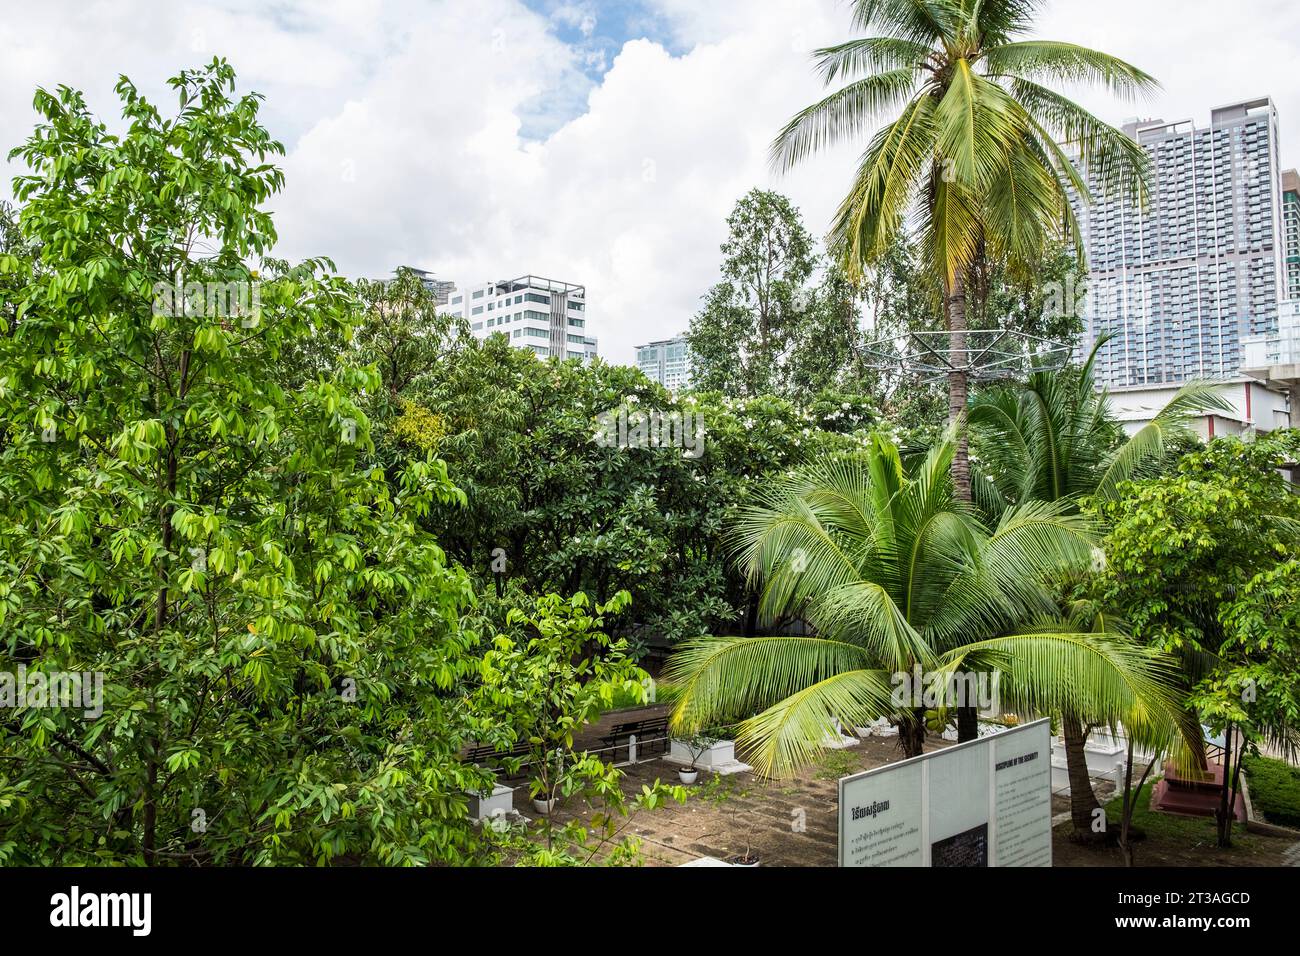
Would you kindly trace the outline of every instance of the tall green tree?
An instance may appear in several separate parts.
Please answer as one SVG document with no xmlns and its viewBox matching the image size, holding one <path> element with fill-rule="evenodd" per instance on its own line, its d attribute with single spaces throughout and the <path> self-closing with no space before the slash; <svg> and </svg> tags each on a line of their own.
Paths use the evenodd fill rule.
<svg viewBox="0 0 1300 956">
<path fill-rule="evenodd" d="M 1085 174 L 1092 173 L 1104 187 L 1142 192 L 1146 158 L 1134 141 L 1051 88 L 1052 83 L 1094 82 L 1127 97 L 1156 87 L 1153 78 L 1120 59 L 1070 43 L 1020 38 L 1032 30 L 1038 0 L 854 0 L 853 25 L 876 34 L 816 51 L 817 66 L 827 85 L 848 79 L 844 86 L 797 114 L 774 140 L 773 163 L 784 170 L 842 139 L 857 137 L 885 118 L 863 153 L 852 184 L 831 225 L 831 245 L 853 273 L 885 254 L 911 214 L 915 219 L 924 261 L 940 289 L 949 336 L 949 419 L 956 422 L 965 416 L 969 389 L 968 295 L 972 270 L 983 258 L 1014 263 L 1034 262 L 1054 237 L 1082 248 L 1067 192 L 1091 199 Z M 970 500 L 969 462 L 964 431 L 959 436 L 952 469 L 959 498 Z"/>
<path fill-rule="evenodd" d="M 456 350 L 466 346 L 470 338 L 468 324 L 463 318 L 439 309 L 438 300 L 414 270 L 403 267 L 389 280 L 362 280 L 357 285 L 357 293 L 363 304 L 364 317 L 354 340 L 362 362 L 375 365 L 381 376 L 388 396 L 393 399 L 402 394 L 420 376 L 428 373 L 434 364 L 455 354 Z"/>
<path fill-rule="evenodd" d="M 741 578 L 725 561 L 722 529 L 763 477 L 799 466 L 831 447 L 855 447 L 858 432 L 877 420 L 875 408 L 861 398 L 826 389 L 810 395 L 803 410 L 773 395 L 740 400 L 707 391 L 674 396 L 630 367 L 537 358 L 496 334 L 433 360 L 398 396 L 399 413 L 379 441 L 382 460 L 395 463 L 433 451 L 447 463 L 449 476 L 465 493 L 468 504 L 434 507 L 425 523 L 449 554 L 472 572 L 482 590 L 584 593 L 601 603 L 622 589 L 633 595 L 629 609 L 613 618 L 638 649 L 712 631 L 752 630 L 758 621 Z M 694 449 L 649 443 L 634 447 L 607 446 L 594 440 L 603 416 L 634 421 L 653 415 L 688 417 Z"/>
<path fill-rule="evenodd" d="M 417 522 L 433 503 L 461 499 L 437 460 L 413 461 L 391 486 L 369 460 L 372 447 L 360 398 L 380 386 L 375 372 L 343 362 L 332 372 L 310 375 L 282 360 L 309 336 L 349 339 L 358 314 L 351 288 L 318 260 L 290 269 L 251 269 L 276 239 L 265 203 L 284 181 L 272 159 L 283 151 L 259 122 L 259 97 L 235 94 L 232 67 L 218 60 L 170 80 L 177 108 L 167 114 L 121 78 L 122 133 L 111 133 L 73 89 L 36 92 L 37 130 L 12 154 L 31 170 L 15 180 L 21 237 L 32 255 L 0 254 L 18 308 L 0 321 L 0 672 L 34 675 L 89 674 L 103 693 L 77 707 L 29 698 L 0 712 L 0 853 L 27 864 L 307 863 L 337 860 L 410 865 L 475 859 L 477 832 L 467 824 L 464 791 L 484 786 L 486 775 L 456 757 L 461 742 L 482 730 L 455 691 L 476 675 L 479 661 L 458 620 L 472 597 L 468 581 Z"/>
<path fill-rule="evenodd" d="M 721 281 L 707 292 L 702 310 L 693 318 L 686 338 L 692 354 L 692 381 L 696 388 L 746 398 L 768 394 L 799 401 L 811 390 L 840 386 L 859 345 L 859 311 L 856 288 L 835 268 L 818 277 L 823 263 L 797 209 L 783 195 L 755 188 L 739 200 L 728 219 L 729 236 L 722 245 Z"/>
</svg>

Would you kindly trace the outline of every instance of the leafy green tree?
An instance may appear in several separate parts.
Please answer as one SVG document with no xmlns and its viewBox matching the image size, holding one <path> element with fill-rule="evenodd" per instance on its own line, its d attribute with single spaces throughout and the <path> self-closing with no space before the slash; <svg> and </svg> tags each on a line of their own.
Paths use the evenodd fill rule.
<svg viewBox="0 0 1300 956">
<path fill-rule="evenodd" d="M 1277 743 L 1293 756 L 1300 745 L 1300 653 L 1300 559 L 1292 557 L 1260 570 L 1220 612 L 1225 636 L 1219 667 L 1200 691 L 1199 700 L 1202 711 L 1210 713 L 1218 723 L 1230 722 L 1240 727 L 1250 747 L 1264 740 Z"/>
<path fill-rule="evenodd" d="M 434 451 L 448 464 L 449 476 L 466 494 L 468 505 L 435 508 L 426 524 L 451 555 L 472 571 L 482 590 L 496 590 L 516 607 L 527 593 L 584 593 L 600 604 L 622 589 L 633 595 L 629 610 L 616 617 L 616 628 L 638 651 L 712 631 L 756 628 L 756 610 L 739 575 L 726 563 L 721 542 L 726 521 L 744 502 L 754 481 L 798 466 L 831 446 L 856 447 L 856 433 L 876 421 L 875 407 L 863 397 L 822 389 L 803 411 L 772 395 L 740 400 L 704 391 L 675 397 L 631 368 L 537 358 L 496 335 L 440 359 L 401 393 L 402 409 L 386 438 L 400 447 L 380 455 L 393 461 Z M 651 414 L 684 416 L 699 428 L 699 442 L 689 455 L 676 446 L 606 447 L 593 440 L 604 416 L 631 420 Z"/>
<path fill-rule="evenodd" d="M 1093 539 L 1087 522 L 1056 503 L 1030 502 L 1008 510 L 994 525 L 985 525 L 954 495 L 949 473 L 955 442 L 950 436 L 932 450 L 912 475 L 904 470 L 896 446 L 877 435 L 866 453 L 828 459 L 764 490 L 735 527 L 735 548 L 751 583 L 761 587 L 763 613 L 769 617 L 795 607 L 816 627 L 819 637 L 710 638 L 688 643 L 665 672 L 680 693 L 673 716 L 677 726 L 690 730 L 744 716 L 738 740 L 761 772 L 783 772 L 813 757 L 837 722 L 853 727 L 885 715 L 899 722 L 903 751 L 911 757 L 923 749 L 925 708 L 895 699 L 896 679 L 917 669 L 946 676 L 960 669 L 1000 675 L 1000 699 L 1043 714 L 1079 706 L 1112 720 L 1163 696 L 1161 664 L 1143 649 L 1108 635 L 1020 625 L 1052 610 L 1043 576 L 1087 560 Z"/>
<path fill-rule="evenodd" d="M 601 604 L 623 589 L 633 594 L 632 613 L 649 631 L 694 633 L 734 615 L 721 594 L 722 574 L 705 563 L 708 541 L 719 534 L 717 519 L 706 515 L 707 503 L 720 504 L 704 479 L 711 442 L 706 421 L 698 457 L 689 457 L 677 446 L 604 447 L 595 440 L 600 417 L 679 411 L 684 407 L 633 368 L 537 358 L 528 351 L 514 348 L 499 335 L 446 358 L 406 392 L 418 406 L 437 410 L 442 429 L 436 448 L 467 497 L 467 511 L 451 506 L 435 510 L 428 523 L 452 554 L 489 586 L 497 579 L 532 593 L 584 593 Z M 399 431 L 412 421 L 409 409 L 396 423 Z M 633 626 L 625 616 L 619 626 Z"/>
<path fill-rule="evenodd" d="M 840 385 L 843 372 L 850 365 L 859 344 L 857 292 L 837 270 L 829 270 L 814 288 L 814 279 L 821 263 L 814 241 L 789 199 L 775 192 L 753 189 L 738 202 L 728 220 L 729 236 L 722 246 L 721 281 L 710 289 L 700 312 L 692 320 L 687 340 L 692 356 L 692 380 L 697 389 L 747 398 L 768 394 L 797 400 L 809 390 Z"/>
<path fill-rule="evenodd" d="M 923 262 L 941 288 L 943 312 L 950 334 L 949 420 L 957 422 L 966 414 L 969 383 L 966 352 L 971 271 L 983 258 L 1022 265 L 1037 261 L 1053 239 L 1082 248 L 1067 189 L 1090 199 L 1085 173 L 1095 173 L 1105 186 L 1141 192 L 1147 162 L 1136 142 L 1044 84 L 1055 82 L 1093 82 L 1124 96 L 1153 90 L 1154 79 L 1120 59 L 1069 43 L 1020 38 L 1031 31 L 1037 2 L 1016 0 L 854 0 L 854 26 L 880 33 L 816 51 L 819 72 L 828 85 L 847 78 L 848 84 L 795 115 L 773 144 L 773 163 L 784 169 L 843 139 L 862 135 L 877 118 L 894 115 L 870 141 L 831 227 L 831 247 L 853 273 L 888 252 L 909 214 L 916 211 Z M 967 447 L 962 433 L 952 462 L 958 497 L 971 499 Z M 1077 164 L 1062 143 L 1077 149 Z"/>
<path fill-rule="evenodd" d="M 369 461 L 372 448 L 360 394 L 380 387 L 374 371 L 348 366 L 312 376 L 281 361 L 310 335 L 348 339 L 358 310 L 348 286 L 317 261 L 258 274 L 246 263 L 267 253 L 276 236 L 264 203 L 283 183 L 271 159 L 283 151 L 258 121 L 259 97 L 234 95 L 234 72 L 222 59 L 171 79 L 179 108 L 167 116 L 122 77 L 123 133 L 112 134 L 71 88 L 35 94 L 41 125 L 13 154 L 32 170 L 15 181 L 21 235 L 32 256 L 4 252 L 0 268 L 18 303 L 0 333 L 0 650 L 6 672 L 99 674 L 103 694 L 96 707 L 6 707 L 0 726 L 0 845 L 19 864 L 322 863 L 337 859 L 402 865 L 472 860 L 478 838 L 466 822 L 464 790 L 481 788 L 485 775 L 457 759 L 461 742 L 501 715 L 473 716 L 456 692 L 479 667 L 458 619 L 472 598 L 469 581 L 416 523 L 432 504 L 462 500 L 437 460 L 412 461 L 391 487 Z"/>
<path fill-rule="evenodd" d="M 1111 526 L 1104 543 L 1107 561 L 1103 583 L 1105 599 L 1125 615 L 1136 637 L 1177 656 L 1182 663 L 1188 707 L 1226 739 L 1224 781 L 1219 834 L 1222 845 L 1230 843 L 1232 817 L 1227 811 L 1235 791 L 1233 735 L 1241 734 L 1248 745 L 1263 738 L 1286 744 L 1295 732 L 1291 719 L 1296 680 L 1272 668 L 1290 653 L 1287 640 L 1275 646 L 1277 631 L 1263 625 L 1265 610 L 1276 608 L 1278 622 L 1285 621 L 1289 606 L 1275 588 L 1293 580 L 1289 566 L 1300 538 L 1300 498 L 1279 468 L 1300 458 L 1300 432 L 1275 432 L 1248 442 L 1232 437 L 1215 439 L 1202 451 L 1184 456 L 1175 474 L 1121 485 L 1119 497 L 1101 508 Z M 1206 766 L 1204 752 L 1195 754 L 1200 767 Z"/>
<path fill-rule="evenodd" d="M 508 842 L 523 863 L 549 866 L 588 863 L 599 855 L 609 863 L 634 862 L 639 841 L 623 835 L 634 810 L 656 808 L 670 798 L 684 803 L 685 791 L 680 787 L 646 786 L 628 802 L 620 786 L 622 775 L 603 754 L 574 751 L 575 735 L 614 703 L 615 697 L 647 700 L 646 673 L 634 664 L 625 641 L 611 639 L 606 632 L 605 615 L 619 613 L 631 599 L 626 591 L 615 594 L 607 604 L 593 606 L 583 593 L 567 599 L 551 594 L 537 599 L 535 609 L 512 608 L 506 618 L 506 633 L 497 633 L 483 659 L 478 700 L 487 700 L 481 711 L 516 714 L 511 727 L 494 729 L 502 750 L 517 742 L 527 744 L 532 798 L 596 805 L 589 817 L 571 816 L 561 824 L 553 810 L 544 816 L 541 842 L 527 838 Z"/>
<path fill-rule="evenodd" d="M 437 299 L 413 269 L 399 268 L 393 279 L 377 281 L 362 280 L 357 285 L 357 293 L 364 306 L 365 316 L 356 334 L 355 343 L 362 361 L 377 367 L 389 396 L 395 397 L 405 392 L 418 377 L 428 372 L 432 365 L 452 355 L 457 349 L 465 346 L 470 337 L 468 325 L 464 319 L 447 312 L 439 312 Z"/>
</svg>

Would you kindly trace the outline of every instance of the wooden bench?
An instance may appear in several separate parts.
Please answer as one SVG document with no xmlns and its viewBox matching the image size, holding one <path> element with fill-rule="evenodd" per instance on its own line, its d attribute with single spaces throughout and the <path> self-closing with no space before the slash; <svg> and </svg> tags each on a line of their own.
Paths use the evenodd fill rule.
<svg viewBox="0 0 1300 956">
<path fill-rule="evenodd" d="M 499 751 L 495 746 L 491 745 L 472 747 L 463 754 L 463 758 L 468 762 L 478 764 L 483 763 L 500 768 L 507 759 L 521 758 L 518 774 L 522 774 L 525 767 L 529 764 L 532 750 L 528 743 L 518 744 L 506 751 Z"/>
<path fill-rule="evenodd" d="M 609 734 L 601 738 L 605 751 L 601 757 L 610 762 L 618 762 L 619 748 L 628 748 L 628 759 L 631 759 L 631 738 L 635 736 L 637 743 L 637 752 L 638 760 L 644 753 L 668 753 L 670 743 L 668 726 L 669 720 L 667 714 L 617 724 Z"/>
</svg>

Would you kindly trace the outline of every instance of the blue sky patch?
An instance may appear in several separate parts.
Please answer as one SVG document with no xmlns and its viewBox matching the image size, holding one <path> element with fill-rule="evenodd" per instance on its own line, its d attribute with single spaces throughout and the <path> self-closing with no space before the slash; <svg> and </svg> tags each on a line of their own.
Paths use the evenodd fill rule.
<svg viewBox="0 0 1300 956">
<path fill-rule="evenodd" d="M 688 51 L 675 40 L 666 18 L 643 0 L 521 0 L 529 9 L 546 18 L 555 36 L 574 50 L 576 63 L 585 82 L 571 85 L 567 88 L 549 91 L 540 98 L 544 100 L 525 111 L 522 135 L 531 139 L 544 138 L 564 124 L 585 111 L 587 93 L 600 82 L 613 64 L 614 59 L 627 41 L 644 38 L 660 44 L 673 55 L 680 55 Z"/>
</svg>

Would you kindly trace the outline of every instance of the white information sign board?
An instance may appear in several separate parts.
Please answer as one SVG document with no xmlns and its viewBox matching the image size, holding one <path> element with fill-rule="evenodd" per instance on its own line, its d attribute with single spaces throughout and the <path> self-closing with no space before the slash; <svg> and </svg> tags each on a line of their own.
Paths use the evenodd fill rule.
<svg viewBox="0 0 1300 956">
<path fill-rule="evenodd" d="M 1045 719 L 841 779 L 839 783 L 839 865 L 844 866 L 1051 866 L 1051 778 L 1050 721 Z"/>
</svg>

